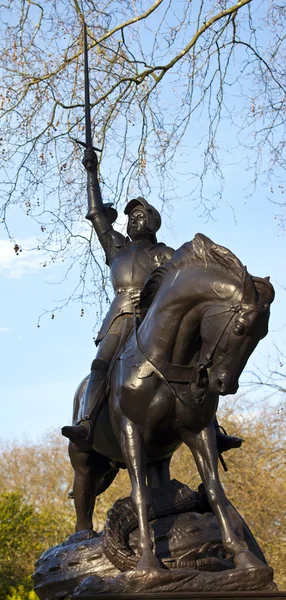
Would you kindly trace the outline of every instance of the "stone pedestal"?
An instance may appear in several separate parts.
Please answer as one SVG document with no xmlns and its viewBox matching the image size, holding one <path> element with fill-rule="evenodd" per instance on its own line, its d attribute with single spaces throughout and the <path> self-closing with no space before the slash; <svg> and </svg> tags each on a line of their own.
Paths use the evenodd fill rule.
<svg viewBox="0 0 286 600">
<path fill-rule="evenodd" d="M 133 594 L 99 594 L 95 596 L 79 595 L 73 597 L 79 600 L 106 600 L 129 600 L 133 599 L 140 600 L 280 600 L 286 600 L 286 592 L 253 592 L 208 592 L 186 593 L 175 592 L 173 593 L 165 593 Z"/>
<path fill-rule="evenodd" d="M 183 598 L 197 600 L 201 598 L 235 600 L 245 598 L 283 598 L 283 592 L 279 593 L 273 579 L 273 570 L 267 564 L 262 552 L 246 524 L 231 504 L 228 505 L 229 514 L 234 528 L 243 545 L 258 559 L 251 568 L 235 568 L 232 554 L 226 551 L 222 543 L 221 532 L 217 522 L 209 507 L 204 494 L 194 491 L 174 480 L 167 490 L 153 490 L 150 514 L 150 531 L 156 555 L 163 567 L 158 571 L 137 570 L 138 554 L 138 538 L 137 519 L 130 498 L 118 500 L 109 512 L 104 531 L 100 534 L 90 531 L 84 531 L 73 534 L 63 543 L 46 551 L 37 562 L 34 577 L 35 590 L 41 600 L 111 599 L 154 598 Z"/>
</svg>

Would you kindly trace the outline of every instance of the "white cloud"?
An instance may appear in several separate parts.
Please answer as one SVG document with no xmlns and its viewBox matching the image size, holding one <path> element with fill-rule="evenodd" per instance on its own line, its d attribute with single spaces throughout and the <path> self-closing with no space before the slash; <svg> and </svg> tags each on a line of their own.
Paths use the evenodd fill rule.
<svg viewBox="0 0 286 600">
<path fill-rule="evenodd" d="M 32 237 L 17 241 L 18 245 L 24 249 L 16 255 L 14 248 L 14 243 L 9 240 L 0 240 L 0 276 L 8 278 L 18 278 L 24 276 L 25 274 L 35 272 L 41 268 L 41 262 L 43 262 L 43 257 L 40 252 L 33 252 L 32 249 L 37 247 L 37 238 Z"/>
<path fill-rule="evenodd" d="M 0 241 L 0 276 L 7 278 L 20 278 L 27 274 L 30 274 L 40 270 L 47 256 L 41 251 L 37 251 L 38 241 L 36 236 L 30 236 L 16 241 L 21 250 L 17 255 L 14 248 L 15 243 L 7 239 Z M 90 225 L 84 217 L 80 218 L 74 233 L 80 233 L 81 235 L 89 237 L 90 233 Z M 120 212 L 115 224 L 115 228 L 126 235 L 127 217 L 124 212 Z"/>
</svg>

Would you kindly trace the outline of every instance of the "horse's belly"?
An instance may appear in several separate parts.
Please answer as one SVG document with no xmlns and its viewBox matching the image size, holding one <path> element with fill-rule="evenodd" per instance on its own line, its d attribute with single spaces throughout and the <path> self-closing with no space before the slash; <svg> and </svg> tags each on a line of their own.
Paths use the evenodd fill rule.
<svg viewBox="0 0 286 600">
<path fill-rule="evenodd" d="M 99 453 L 113 461 L 124 463 L 124 459 L 121 450 L 119 442 L 114 434 L 110 420 L 108 404 L 106 402 L 97 420 L 94 437 L 93 449 Z M 159 429 L 146 446 L 146 452 L 147 462 L 159 460 L 171 456 L 181 443 L 177 436 L 173 432 L 163 429 Z"/>
<path fill-rule="evenodd" d="M 172 439 L 165 435 L 163 439 L 160 435 L 154 437 L 147 446 L 146 448 L 147 462 L 155 461 L 172 456 L 181 444 L 181 440 L 177 436 Z M 168 441 L 166 444 L 166 439 Z"/>
</svg>

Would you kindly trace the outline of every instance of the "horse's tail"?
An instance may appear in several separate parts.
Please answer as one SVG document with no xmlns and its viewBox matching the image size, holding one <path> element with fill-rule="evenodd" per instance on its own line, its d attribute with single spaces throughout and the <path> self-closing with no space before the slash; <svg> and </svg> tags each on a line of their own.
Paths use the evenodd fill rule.
<svg viewBox="0 0 286 600">
<path fill-rule="evenodd" d="M 85 391 L 86 390 L 89 378 L 88 374 L 81 382 L 78 387 L 75 393 L 74 398 L 73 405 L 73 409 L 72 424 L 74 425 L 78 423 L 82 418 L 84 416 L 83 413 L 83 403 Z"/>
</svg>

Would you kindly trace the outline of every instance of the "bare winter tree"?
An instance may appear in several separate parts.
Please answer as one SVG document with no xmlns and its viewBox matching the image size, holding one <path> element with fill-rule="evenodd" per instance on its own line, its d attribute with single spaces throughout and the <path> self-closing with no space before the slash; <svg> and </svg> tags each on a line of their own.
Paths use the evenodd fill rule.
<svg viewBox="0 0 286 600">
<path fill-rule="evenodd" d="M 135 192 L 148 197 L 153 180 L 160 182 L 157 194 L 162 206 L 174 199 L 178 166 L 191 183 L 186 196 L 198 202 L 208 216 L 223 194 L 223 166 L 225 148 L 219 147 L 220 128 L 226 121 L 233 129 L 234 146 L 243 146 L 246 166 L 253 168 L 253 184 L 260 178 L 273 190 L 283 192 L 277 169 L 284 166 L 285 132 L 285 6 L 278 0 L 240 0 L 235 3 L 225 0 L 210 1 L 142 0 L 58 0 L 42 3 L 31 0 L 6 0 L 1 2 L 2 24 L 0 63 L 2 80 L 1 113 L 2 220 L 8 234 L 14 240 L 16 253 L 21 251 L 13 230 L 11 215 L 15 205 L 35 221 L 38 232 L 38 249 L 44 249 L 50 261 L 69 260 L 69 269 L 75 262 L 79 266 L 80 280 L 71 297 L 87 299 L 97 291 L 105 296 L 105 273 L 91 227 L 84 222 L 86 207 L 85 174 L 81 164 L 82 151 L 74 139 L 84 140 L 84 99 L 82 23 L 87 22 L 90 45 L 89 54 L 94 144 L 101 148 L 101 183 L 104 196 L 120 205 Z M 210 178 L 215 178 L 217 193 L 212 197 L 207 196 L 206 186 Z M 199 125 L 200 139 L 194 139 L 190 134 Z M 279 210 L 283 220 L 285 205 L 282 200 Z M 190 157 L 195 154 L 201 158 L 196 165 Z"/>
<path fill-rule="evenodd" d="M 273 351 L 273 356 L 268 356 L 267 367 L 263 370 L 257 367 L 251 371 L 246 371 L 249 378 L 244 384 L 247 388 L 247 393 L 250 394 L 261 390 L 269 401 L 273 395 L 276 401 L 276 411 L 280 414 L 281 418 L 285 420 L 286 402 L 286 374 L 285 367 L 286 355 L 281 348 L 276 347 Z"/>
</svg>

